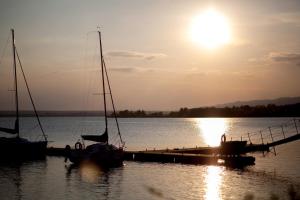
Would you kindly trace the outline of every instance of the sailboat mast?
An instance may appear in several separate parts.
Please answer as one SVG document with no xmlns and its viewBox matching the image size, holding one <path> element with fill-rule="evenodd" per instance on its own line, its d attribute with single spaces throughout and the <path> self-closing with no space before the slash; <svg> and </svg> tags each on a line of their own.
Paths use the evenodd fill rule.
<svg viewBox="0 0 300 200">
<path fill-rule="evenodd" d="M 98 30 L 99 38 L 100 49 L 101 65 L 102 80 L 103 92 L 104 104 L 105 120 L 105 132 L 107 132 L 107 115 L 106 100 L 105 82 L 104 73 L 103 57 L 102 49 L 101 34 L 100 30 L 99 32 Z"/>
<path fill-rule="evenodd" d="M 103 60 L 103 64 L 105 71 L 106 78 L 109 90 L 109 92 L 111 99 L 113 109 L 113 113 L 115 118 L 116 123 L 119 137 L 122 145 L 122 148 L 125 144 L 125 143 L 122 138 L 120 131 L 119 125 L 116 113 L 116 111 L 113 98 L 111 89 L 110 82 L 108 76 L 106 65 L 104 59 Z"/>
<path fill-rule="evenodd" d="M 12 39 L 12 45 L 13 57 L 13 61 L 14 77 L 15 94 L 15 99 L 16 113 L 15 130 L 17 133 L 17 137 L 19 137 L 19 109 L 18 92 L 17 75 L 16 63 L 16 59 L 15 42 L 14 29 L 11 29 Z"/>
</svg>

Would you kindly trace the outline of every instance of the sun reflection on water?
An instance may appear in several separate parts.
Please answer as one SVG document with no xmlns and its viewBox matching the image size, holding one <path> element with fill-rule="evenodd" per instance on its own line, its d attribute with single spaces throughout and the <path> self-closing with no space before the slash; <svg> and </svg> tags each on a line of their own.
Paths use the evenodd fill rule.
<svg viewBox="0 0 300 200">
<path fill-rule="evenodd" d="M 96 183 L 99 179 L 100 175 L 101 177 L 102 172 L 99 166 L 96 165 L 91 162 L 84 162 L 84 163 L 80 165 L 80 174 L 84 181 L 92 183 Z"/>
<path fill-rule="evenodd" d="M 216 200 L 221 199 L 220 188 L 222 179 L 221 174 L 222 170 L 221 167 L 215 166 L 208 166 L 206 175 L 205 180 L 206 185 L 205 194 L 205 199 L 208 200 Z"/>
<path fill-rule="evenodd" d="M 205 143 L 210 146 L 217 146 L 220 144 L 221 136 L 227 131 L 228 127 L 228 123 L 227 119 L 221 118 L 198 118 L 197 120 L 196 118 L 196 123 L 200 131 L 201 136 L 204 140 Z"/>
</svg>

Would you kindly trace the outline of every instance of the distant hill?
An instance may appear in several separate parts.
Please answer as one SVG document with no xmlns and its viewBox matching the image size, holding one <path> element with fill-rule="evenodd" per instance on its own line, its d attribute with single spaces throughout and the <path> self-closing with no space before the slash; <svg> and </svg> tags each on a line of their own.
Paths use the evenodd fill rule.
<svg viewBox="0 0 300 200">
<path fill-rule="evenodd" d="M 239 101 L 228 103 L 215 105 L 215 107 L 219 107 L 220 108 L 225 107 L 229 107 L 247 105 L 251 106 L 264 105 L 272 104 L 279 105 L 284 105 L 300 103 L 300 97 L 280 97 L 282 98 L 272 99 L 257 100 L 243 101 Z"/>
</svg>

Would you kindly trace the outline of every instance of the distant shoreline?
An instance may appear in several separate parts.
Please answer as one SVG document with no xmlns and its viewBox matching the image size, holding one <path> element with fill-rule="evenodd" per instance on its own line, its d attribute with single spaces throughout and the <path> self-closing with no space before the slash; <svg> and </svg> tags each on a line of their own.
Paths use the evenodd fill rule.
<svg viewBox="0 0 300 200">
<path fill-rule="evenodd" d="M 141 110 L 133 111 L 125 110 L 117 112 L 117 116 L 120 118 L 180 118 L 213 117 L 229 117 L 227 118 L 241 117 L 300 117 L 300 102 L 295 104 L 283 105 L 274 105 L 274 104 L 254 106 L 243 105 L 243 106 L 224 107 L 220 108 L 216 107 L 185 108 L 181 108 L 177 111 L 147 111 Z M 104 116 L 104 111 L 38 111 L 39 116 L 44 117 L 72 117 L 95 116 Z M 15 111 L 0 111 L 0 117 L 15 117 Z M 31 117 L 35 115 L 33 111 L 20 111 L 20 116 L 25 117 Z M 108 112 L 109 117 L 113 117 L 112 111 Z"/>
<path fill-rule="evenodd" d="M 100 111 L 38 111 L 38 115 L 42 117 L 59 117 L 59 116 L 63 117 L 67 117 L 78 116 L 78 117 L 83 116 L 104 116 L 104 112 Z M 13 111 L 0 111 L 0 117 L 11 117 L 15 116 L 15 112 Z M 20 116 L 25 117 L 30 117 L 35 116 L 35 113 L 32 111 L 20 111 L 19 114 Z"/>
<path fill-rule="evenodd" d="M 123 118 L 127 117 L 128 118 L 138 118 L 136 117 L 142 118 L 146 117 L 151 118 L 190 118 L 213 117 L 224 117 L 228 118 L 241 117 L 247 118 L 256 117 L 300 117 L 300 102 L 295 104 L 283 105 L 273 105 L 275 104 L 263 105 L 251 106 L 247 105 L 227 107 L 211 107 L 189 108 L 180 108 L 179 111 L 163 112 L 149 112 L 141 110 L 133 111 L 126 110 L 117 112 L 117 116 Z"/>
</svg>

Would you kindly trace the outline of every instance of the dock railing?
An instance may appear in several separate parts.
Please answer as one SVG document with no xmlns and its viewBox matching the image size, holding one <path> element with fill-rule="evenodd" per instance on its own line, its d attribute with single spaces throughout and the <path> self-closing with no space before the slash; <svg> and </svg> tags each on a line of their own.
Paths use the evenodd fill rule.
<svg viewBox="0 0 300 200">
<path fill-rule="evenodd" d="M 300 139 L 300 119 L 295 118 L 295 119 L 290 120 L 285 123 L 278 125 L 272 126 L 252 132 L 247 132 L 237 137 L 232 137 L 232 140 L 240 140 L 247 141 L 248 146 L 249 145 L 257 145 L 264 146 L 273 150 L 273 151 L 276 155 L 276 151 L 275 147 L 279 145 L 291 142 Z"/>
</svg>

